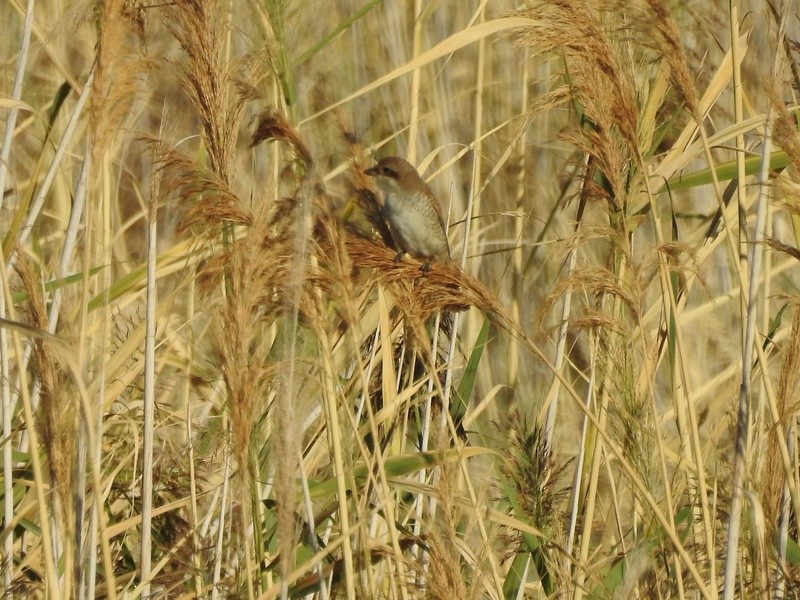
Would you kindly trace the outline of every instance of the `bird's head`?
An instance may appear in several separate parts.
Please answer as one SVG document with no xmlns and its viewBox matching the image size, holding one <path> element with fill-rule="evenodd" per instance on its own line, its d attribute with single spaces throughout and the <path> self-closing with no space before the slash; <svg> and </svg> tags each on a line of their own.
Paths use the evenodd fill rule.
<svg viewBox="0 0 800 600">
<path fill-rule="evenodd" d="M 377 184 L 385 194 L 414 194 L 420 192 L 427 193 L 427 186 L 416 170 L 408 161 L 396 156 L 391 156 L 383 159 L 374 166 L 366 170 L 365 173 L 375 178 Z"/>
</svg>

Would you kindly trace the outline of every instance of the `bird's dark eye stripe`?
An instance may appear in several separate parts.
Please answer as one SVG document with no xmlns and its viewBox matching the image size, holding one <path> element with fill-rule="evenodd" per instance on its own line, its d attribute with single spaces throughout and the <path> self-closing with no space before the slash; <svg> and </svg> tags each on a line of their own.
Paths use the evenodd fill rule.
<svg viewBox="0 0 800 600">
<path fill-rule="evenodd" d="M 393 178 L 397 178 L 397 173 L 391 169 L 387 167 L 383 167 L 383 174 L 389 177 Z"/>
</svg>

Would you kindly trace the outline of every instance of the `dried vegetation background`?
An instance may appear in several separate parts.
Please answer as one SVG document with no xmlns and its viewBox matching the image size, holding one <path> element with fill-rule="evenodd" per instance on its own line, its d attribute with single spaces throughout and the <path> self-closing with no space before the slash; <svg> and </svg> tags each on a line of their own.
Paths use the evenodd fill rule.
<svg viewBox="0 0 800 600">
<path fill-rule="evenodd" d="M 5 598 L 354 598 L 428 599 L 795 597 L 800 581 L 798 450 L 800 151 L 797 110 L 800 15 L 792 0 L 687 3 L 663 0 L 211 1 L 8 2 L 0 4 L 0 155 L 2 471 L 1 587 Z M 454 262 L 423 272 L 415 259 L 394 262 L 375 187 L 363 170 L 390 153 L 407 157 L 431 183 L 446 210 Z"/>
</svg>

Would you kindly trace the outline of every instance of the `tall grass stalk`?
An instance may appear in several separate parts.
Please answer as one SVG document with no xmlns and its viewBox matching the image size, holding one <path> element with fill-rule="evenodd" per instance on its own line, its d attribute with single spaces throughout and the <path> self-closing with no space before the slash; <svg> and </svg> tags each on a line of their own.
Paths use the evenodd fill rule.
<svg viewBox="0 0 800 600">
<path fill-rule="evenodd" d="M 155 418 L 155 389 L 156 385 L 155 364 L 157 292 L 156 285 L 156 272 L 157 208 L 156 195 L 150 197 L 148 203 L 147 234 L 147 283 L 144 385 L 142 487 L 142 532 L 141 573 L 142 597 L 149 597 L 152 560 L 152 541 L 151 537 L 153 498 L 153 465 Z"/>
</svg>

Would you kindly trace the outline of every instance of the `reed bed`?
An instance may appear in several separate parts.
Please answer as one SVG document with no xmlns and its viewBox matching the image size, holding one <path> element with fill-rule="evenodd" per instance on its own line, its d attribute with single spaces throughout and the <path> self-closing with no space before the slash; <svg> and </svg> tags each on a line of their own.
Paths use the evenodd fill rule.
<svg viewBox="0 0 800 600">
<path fill-rule="evenodd" d="M 800 588 L 798 415 L 800 391 L 800 249 L 800 131 L 798 127 L 800 16 L 791 0 L 744 3 L 590 0 L 244 2 L 199 0 L 28 3 L 12 0 L 0 6 L 0 56 L 2 289 L 0 293 L 0 384 L 2 391 L 2 589 L 4 598 L 385 598 L 389 599 L 656 598 L 795 598 Z M 446 211 L 453 262 L 426 269 L 412 256 L 399 262 L 380 212 L 381 196 L 364 170 L 392 153 L 409 158 L 431 184 Z"/>
</svg>

